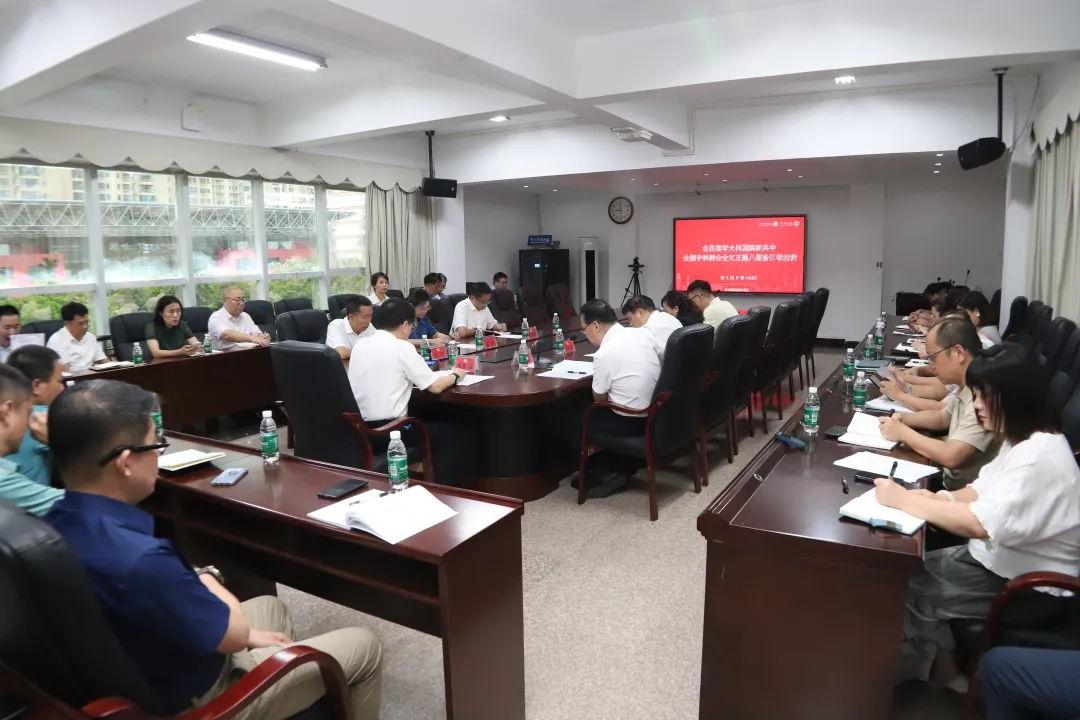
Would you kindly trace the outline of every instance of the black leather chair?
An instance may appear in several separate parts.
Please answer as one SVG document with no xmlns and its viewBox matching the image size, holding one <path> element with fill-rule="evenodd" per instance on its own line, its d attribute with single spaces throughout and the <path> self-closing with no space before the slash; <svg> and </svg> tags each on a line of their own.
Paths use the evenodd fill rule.
<svg viewBox="0 0 1080 720">
<path fill-rule="evenodd" d="M 325 343 L 328 321 L 325 311 L 312 309 L 302 309 L 293 311 L 288 311 L 278 315 L 276 319 L 277 336 L 280 341 L 291 340 L 314 343 Z"/>
<path fill-rule="evenodd" d="M 152 690 L 113 634 L 84 569 L 53 527 L 5 502 L 0 502 L 0 633 L 0 684 L 10 697 L 37 709 L 40 717 L 121 717 L 131 720 L 151 720 L 151 716 L 163 717 L 186 709 L 170 707 Z M 325 698 L 300 716 L 309 718 L 316 709 L 319 717 L 348 718 L 347 687 L 340 665 L 331 656 L 308 647 L 298 646 L 279 651 L 199 710 L 199 717 L 208 720 L 232 715 L 242 704 L 266 690 L 276 679 L 296 667 L 310 663 L 317 664 L 328 692 Z"/>
<path fill-rule="evenodd" d="M 1007 340 L 1009 336 L 1020 331 L 1026 324 L 1026 316 L 1029 304 L 1027 298 L 1023 296 L 1018 296 L 1012 300 L 1010 307 L 1010 316 L 1008 326 L 1001 332 L 1003 339 Z"/>
<path fill-rule="evenodd" d="M 452 317 L 452 308 L 448 307 L 448 302 L 443 299 L 434 298 L 430 300 L 430 309 L 428 313 L 428 318 L 440 333 L 449 334 Z"/>
<path fill-rule="evenodd" d="M 40 333 L 44 334 L 46 344 L 53 334 L 63 327 L 63 321 L 59 320 L 40 320 L 21 323 L 21 327 L 20 332 L 28 334 L 33 333 Z"/>
<path fill-rule="evenodd" d="M 423 423 L 415 418 L 407 417 L 372 430 L 363 423 L 343 364 L 336 351 L 324 345 L 294 341 L 284 341 L 272 345 L 270 351 L 273 370 L 288 417 L 296 456 L 345 466 L 384 472 L 386 468 L 385 455 L 373 453 L 372 437 L 388 437 L 390 431 L 410 423 L 418 425 L 426 442 L 427 433 Z M 409 448 L 410 457 L 421 457 L 424 462 L 424 480 L 435 481 L 428 447 Z"/>
<path fill-rule="evenodd" d="M 340 319 L 345 317 L 346 305 L 351 298 L 358 297 L 360 295 L 353 293 L 340 294 L 332 295 L 327 298 L 328 313 L 331 320 L 336 319 Z"/>
<path fill-rule="evenodd" d="M 795 364 L 798 368 L 800 384 L 800 388 L 805 388 L 810 376 L 808 366 L 804 374 L 805 347 L 811 343 L 810 336 L 814 331 L 813 326 L 817 311 L 816 305 L 818 300 L 816 293 L 809 291 L 800 294 L 801 303 L 798 324 L 794 339 L 792 351 Z"/>
<path fill-rule="evenodd" d="M 1041 342 L 1036 345 L 1036 355 L 1039 361 L 1046 369 L 1048 374 L 1052 376 L 1059 366 L 1062 355 L 1071 336 L 1077 328 L 1076 323 L 1067 318 L 1057 317 L 1049 325 Z"/>
<path fill-rule="evenodd" d="M 908 315 L 912 312 L 922 309 L 930 309 L 931 303 L 922 292 L 898 292 L 895 298 L 895 310 L 897 315 L 903 317 Z"/>
<path fill-rule="evenodd" d="M 988 317 L 983 320 L 983 324 L 998 326 L 1000 322 L 1001 294 L 1000 288 L 993 293 L 989 306 Z"/>
<path fill-rule="evenodd" d="M 795 398 L 794 385 L 794 373 L 798 370 L 800 381 L 800 389 L 805 388 L 805 381 L 802 368 L 802 351 L 805 333 L 808 332 L 806 325 L 813 312 L 812 303 L 812 293 L 804 293 L 790 301 L 795 303 L 797 308 L 795 321 L 784 349 L 787 357 L 785 363 L 788 376 L 790 398 L 793 402 Z"/>
<path fill-rule="evenodd" d="M 804 339 L 804 345 L 802 350 L 808 378 L 812 380 L 816 378 L 816 361 L 814 350 L 820 327 L 827 305 L 830 292 L 828 288 L 821 287 L 812 293 L 813 297 L 812 305 L 813 311 L 812 322 Z"/>
<path fill-rule="evenodd" d="M 525 286 L 519 289 L 520 306 L 525 317 L 531 325 L 536 326 L 544 324 L 549 318 L 547 306 L 540 288 L 533 286 Z"/>
<path fill-rule="evenodd" d="M 150 356 L 146 341 L 145 326 L 152 321 L 155 315 L 151 312 L 136 312 L 113 316 L 109 321 L 111 339 L 117 358 L 124 361 L 132 361 L 134 343 L 138 342 L 141 345 L 144 359 L 149 360 Z"/>
<path fill-rule="evenodd" d="M 1074 390 L 1072 395 L 1061 411 L 1060 418 L 1062 432 L 1068 440 L 1076 458 L 1080 464 L 1080 384 Z"/>
<path fill-rule="evenodd" d="M 574 305 L 571 292 L 568 286 L 561 284 L 555 284 L 548 286 L 545 293 L 549 317 L 556 312 L 560 315 L 560 324 L 564 318 L 568 319 L 576 316 L 578 312 Z"/>
<path fill-rule="evenodd" d="M 789 342 L 794 330 L 797 326 L 798 306 L 794 301 L 783 301 L 774 308 L 773 315 L 763 346 L 755 383 L 755 391 L 760 394 L 763 424 L 763 428 L 767 433 L 766 393 L 771 390 L 775 390 L 778 418 L 782 418 L 783 406 L 781 384 L 784 378 L 790 375 L 788 370 L 789 354 L 784 344 Z"/>
<path fill-rule="evenodd" d="M 1034 300 L 1029 303 L 1022 332 L 1022 333 L 1034 338 L 1038 339 L 1045 317 L 1045 323 L 1048 324 L 1052 317 L 1052 309 L 1041 301 Z"/>
<path fill-rule="evenodd" d="M 393 297 L 401 299 L 405 299 L 405 295 L 404 295 L 403 291 L 396 289 L 387 289 L 387 297 Z"/>
<path fill-rule="evenodd" d="M 300 297 L 295 298 L 286 298 L 276 301 L 273 305 L 275 315 L 279 315 L 286 312 L 307 309 L 312 309 L 313 305 L 310 298 Z"/>
<path fill-rule="evenodd" d="M 494 289 L 490 310 L 497 321 L 505 324 L 508 328 L 520 328 L 522 320 L 522 316 L 517 306 L 517 302 L 513 291 L 506 289 Z"/>
<path fill-rule="evenodd" d="M 272 339 L 276 340 L 275 315 L 272 305 L 269 301 L 261 300 L 249 300 L 245 303 L 244 312 L 247 312 L 255 324 L 259 327 L 261 331 L 271 335 Z"/>
<path fill-rule="evenodd" d="M 752 411 L 752 396 L 756 390 L 756 386 L 760 365 L 771 317 L 772 308 L 764 305 L 750 307 L 747 312 L 747 316 L 753 320 L 753 331 L 751 341 L 749 345 L 747 361 L 740 372 L 738 396 L 741 402 L 736 408 L 736 413 L 745 406 L 747 413 L 749 436 L 754 437 L 754 425 Z M 735 453 L 738 453 L 738 438 L 736 432 L 735 443 Z"/>
<path fill-rule="evenodd" d="M 468 295 L 464 293 L 453 293 L 446 296 L 445 302 L 451 319 L 458 304 L 463 300 L 467 299 Z"/>
<path fill-rule="evenodd" d="M 747 362 L 750 350 L 749 344 L 754 341 L 754 320 L 746 315 L 738 315 L 724 320 L 714 333 L 711 370 L 706 377 L 706 385 L 702 399 L 699 444 L 705 469 L 703 481 L 708 486 L 708 470 L 707 441 L 717 430 L 726 429 L 728 463 L 734 462 L 735 444 L 735 409 L 740 406 L 744 396 L 739 395 L 739 382 L 743 367 Z"/>
<path fill-rule="evenodd" d="M 1051 405 L 1055 413 L 1060 414 L 1080 381 L 1080 329 L 1075 329 L 1066 342 L 1058 360 L 1057 368 L 1050 376 L 1049 396 Z"/>
<path fill-rule="evenodd" d="M 585 409 L 582 422 L 582 446 L 579 465 L 578 504 L 585 502 L 587 461 L 593 451 L 606 450 L 616 454 L 645 461 L 646 465 L 650 520 L 656 521 L 658 515 L 655 486 L 655 471 L 658 466 L 686 453 L 693 453 L 695 492 L 700 492 L 703 477 L 708 471 L 702 465 L 699 446 L 700 404 L 706 375 L 712 363 L 713 327 L 701 324 L 676 329 L 668 338 L 658 381 L 649 408 L 635 410 L 609 402 L 593 403 Z M 593 414 L 600 409 L 617 410 L 626 414 L 646 418 L 645 435 L 637 437 L 590 435 L 590 421 Z"/>
<path fill-rule="evenodd" d="M 187 323 L 189 328 L 201 342 L 208 331 L 208 322 L 212 311 L 209 307 L 201 306 L 183 307 L 182 320 Z"/>
</svg>

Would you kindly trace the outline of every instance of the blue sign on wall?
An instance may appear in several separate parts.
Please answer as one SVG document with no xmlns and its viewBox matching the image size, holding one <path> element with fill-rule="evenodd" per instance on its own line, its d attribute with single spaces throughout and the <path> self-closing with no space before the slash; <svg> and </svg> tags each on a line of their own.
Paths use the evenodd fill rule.
<svg viewBox="0 0 1080 720">
<path fill-rule="evenodd" d="M 544 235 L 528 235 L 528 246 L 534 246 L 551 247 L 553 243 L 553 236 L 549 234 Z"/>
</svg>

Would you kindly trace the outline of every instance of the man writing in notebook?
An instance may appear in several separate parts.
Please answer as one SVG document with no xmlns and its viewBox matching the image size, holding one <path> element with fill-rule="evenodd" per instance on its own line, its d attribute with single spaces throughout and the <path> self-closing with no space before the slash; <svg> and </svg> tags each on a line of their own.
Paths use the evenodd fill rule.
<svg viewBox="0 0 1080 720">
<path fill-rule="evenodd" d="M 965 486 L 977 476 L 980 467 L 996 454 L 998 444 L 992 433 L 981 426 L 976 415 L 972 391 L 964 385 L 967 369 L 982 347 L 978 334 L 970 321 L 960 318 L 947 318 L 931 328 L 926 339 L 927 358 L 936 377 L 943 383 L 958 385 L 958 391 L 945 399 L 942 409 L 899 414 L 880 419 L 881 434 L 885 439 L 901 442 L 945 469 L 944 486 L 952 491 Z M 931 438 L 919 431 L 948 432 L 944 439 Z"/>
</svg>

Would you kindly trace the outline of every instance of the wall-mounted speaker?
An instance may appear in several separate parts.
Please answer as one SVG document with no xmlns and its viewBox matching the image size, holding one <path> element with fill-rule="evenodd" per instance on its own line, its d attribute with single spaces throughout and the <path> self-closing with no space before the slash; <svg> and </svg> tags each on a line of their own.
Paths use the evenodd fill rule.
<svg viewBox="0 0 1080 720">
<path fill-rule="evenodd" d="M 958 147 L 958 157 L 959 163 L 964 170 L 968 170 L 988 164 L 1000 158 L 1006 150 L 1006 146 L 1002 140 L 996 137 L 984 137 Z"/>
<path fill-rule="evenodd" d="M 457 181 L 453 179 L 448 179 L 429 177 L 423 178 L 421 188 L 423 195 L 431 197 L 441 197 L 456 198 L 457 190 Z"/>
</svg>

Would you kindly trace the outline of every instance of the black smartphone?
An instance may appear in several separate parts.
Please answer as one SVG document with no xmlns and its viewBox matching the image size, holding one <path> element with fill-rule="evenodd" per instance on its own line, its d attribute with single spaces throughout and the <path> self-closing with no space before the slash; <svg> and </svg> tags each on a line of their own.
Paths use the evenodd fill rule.
<svg viewBox="0 0 1080 720">
<path fill-rule="evenodd" d="M 824 431 L 825 438 L 836 440 L 847 432 L 847 427 L 838 425 L 829 428 Z"/>
<path fill-rule="evenodd" d="M 340 482 L 319 492 L 317 496 L 324 499 L 339 499 L 368 485 L 368 481 L 363 479 L 355 478 L 348 478 Z"/>
</svg>

